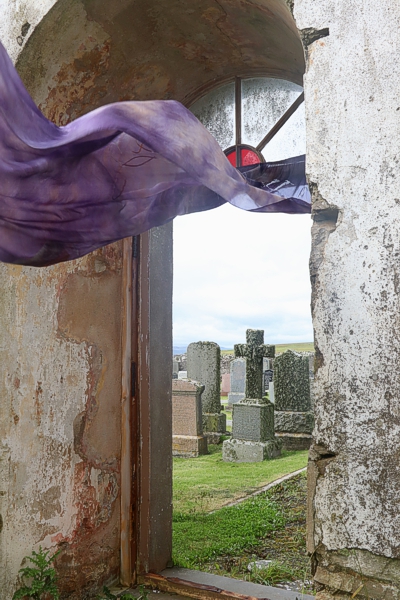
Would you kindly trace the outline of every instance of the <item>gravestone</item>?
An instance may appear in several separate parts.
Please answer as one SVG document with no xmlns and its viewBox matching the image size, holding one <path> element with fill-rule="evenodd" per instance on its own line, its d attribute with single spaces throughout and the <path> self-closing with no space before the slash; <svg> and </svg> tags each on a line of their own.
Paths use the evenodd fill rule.
<svg viewBox="0 0 400 600">
<path fill-rule="evenodd" d="M 221 377 L 221 396 L 227 396 L 230 392 L 230 374 L 228 373 L 224 373 Z"/>
<path fill-rule="evenodd" d="M 175 379 L 172 383 L 172 451 L 173 455 L 187 458 L 194 457 L 208 453 L 207 438 L 203 435 L 202 424 L 201 395 L 205 387 L 200 385 L 196 381 Z"/>
<path fill-rule="evenodd" d="M 309 448 L 312 440 L 312 432 L 314 424 L 314 416 L 312 408 L 310 392 L 310 361 L 309 356 L 288 350 L 275 359 L 274 368 L 275 416 L 275 432 L 277 437 L 282 440 L 284 448 L 290 450 L 301 450 Z"/>
<path fill-rule="evenodd" d="M 222 434 L 226 432 L 226 415 L 221 412 L 220 387 L 220 349 L 219 345 L 213 342 L 198 342 L 189 344 L 187 351 L 187 377 L 198 382 L 205 387 L 202 398 L 203 430 L 206 434 L 211 433 L 215 433 Z"/>
<path fill-rule="evenodd" d="M 275 398 L 274 387 L 274 383 L 272 380 L 269 384 L 269 388 L 268 392 L 269 396 L 269 401 L 273 404 L 275 405 Z"/>
<path fill-rule="evenodd" d="M 246 358 L 237 358 L 231 362 L 230 367 L 230 383 L 231 389 L 228 395 L 228 404 L 231 405 L 235 404 L 241 400 L 245 397 L 246 366 Z"/>
<path fill-rule="evenodd" d="M 274 429 L 274 407 L 262 393 L 262 381 L 263 357 L 267 356 L 274 357 L 276 347 L 264 345 L 264 332 L 260 330 L 250 330 L 246 332 L 247 344 L 235 345 L 235 356 L 246 358 L 246 373 L 245 398 L 233 405 L 232 426 L 232 439 L 223 442 L 223 460 L 229 462 L 260 462 L 280 455 L 282 443 L 275 438 Z"/>
<path fill-rule="evenodd" d="M 187 371 L 179 371 L 178 374 L 178 378 L 179 380 L 186 379 L 188 378 Z"/>
<path fill-rule="evenodd" d="M 311 407 L 313 412 L 314 410 L 314 367 L 315 353 L 308 354 L 309 358 L 309 363 L 310 371 L 309 369 L 310 383 L 310 393 Z"/>
<path fill-rule="evenodd" d="M 272 370 L 273 368 L 273 363 L 272 359 L 265 357 L 263 359 L 263 372 L 265 372 L 267 370 Z"/>
<path fill-rule="evenodd" d="M 178 377 L 179 369 L 179 361 L 173 359 L 172 364 L 172 370 L 173 376 L 175 375 L 177 376 L 172 378 L 176 378 Z"/>
<path fill-rule="evenodd" d="M 263 373 L 263 382 L 264 380 L 263 387 L 264 393 L 267 392 L 268 392 L 270 383 L 273 381 L 273 371 L 271 370 L 265 370 Z"/>
</svg>

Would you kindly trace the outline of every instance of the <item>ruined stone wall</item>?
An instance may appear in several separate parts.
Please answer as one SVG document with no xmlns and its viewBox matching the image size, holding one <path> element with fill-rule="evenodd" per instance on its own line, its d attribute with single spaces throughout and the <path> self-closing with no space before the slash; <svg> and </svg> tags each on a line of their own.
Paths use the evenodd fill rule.
<svg viewBox="0 0 400 600">
<path fill-rule="evenodd" d="M 309 527 L 308 545 L 316 565 L 316 579 L 327 589 L 326 599 L 333 594 L 392 598 L 400 598 L 400 524 L 398 504 L 400 441 L 400 321 L 399 283 L 400 279 L 400 184 L 399 161 L 400 115 L 399 81 L 400 5 L 396 0 L 359 0 L 333 1 L 295 0 L 294 16 L 308 46 L 305 85 L 307 125 L 307 169 L 313 196 L 313 242 L 310 266 L 313 289 L 312 303 L 316 348 L 315 411 L 315 444 L 310 454 Z"/>
</svg>

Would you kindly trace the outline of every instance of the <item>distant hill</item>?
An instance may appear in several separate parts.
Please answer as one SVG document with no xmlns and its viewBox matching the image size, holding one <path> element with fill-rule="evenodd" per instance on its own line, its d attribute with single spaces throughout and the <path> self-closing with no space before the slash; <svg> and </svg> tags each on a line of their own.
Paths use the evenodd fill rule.
<svg viewBox="0 0 400 600">
<path fill-rule="evenodd" d="M 186 353 L 187 349 L 187 346 L 173 346 L 173 355 L 180 355 Z M 229 352 L 230 350 L 229 349 L 225 347 L 221 347 L 221 351 L 225 352 L 227 351 Z"/>
<path fill-rule="evenodd" d="M 187 350 L 187 346 L 173 346 L 173 356 L 178 355 L 186 353 Z"/>
<path fill-rule="evenodd" d="M 289 349 L 296 352 L 314 352 L 314 342 L 302 342 L 304 343 L 281 344 L 275 344 L 276 354 L 282 353 Z M 224 348 L 223 354 L 233 353 L 233 349 L 225 350 Z"/>
</svg>

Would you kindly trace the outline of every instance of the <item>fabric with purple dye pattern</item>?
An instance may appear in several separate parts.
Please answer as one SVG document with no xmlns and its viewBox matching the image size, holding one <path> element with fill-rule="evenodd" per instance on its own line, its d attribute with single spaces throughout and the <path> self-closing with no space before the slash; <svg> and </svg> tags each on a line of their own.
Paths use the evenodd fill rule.
<svg viewBox="0 0 400 600">
<path fill-rule="evenodd" d="M 300 213 L 310 212 L 310 195 L 306 184 L 304 157 L 244 168 L 241 173 L 231 166 L 215 140 L 188 109 L 174 101 L 122 102 L 101 107 L 63 127 L 58 127 L 43 116 L 27 92 L 4 48 L 0 43 L 0 261 L 23 265 L 44 266 L 80 257 L 104 245 L 166 223 L 176 216 L 214 208 L 226 202 L 248 211 Z"/>
</svg>

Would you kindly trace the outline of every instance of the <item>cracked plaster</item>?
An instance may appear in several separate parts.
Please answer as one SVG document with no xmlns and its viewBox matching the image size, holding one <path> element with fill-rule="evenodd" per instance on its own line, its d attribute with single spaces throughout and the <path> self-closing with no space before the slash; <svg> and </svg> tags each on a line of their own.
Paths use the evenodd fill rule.
<svg viewBox="0 0 400 600">
<path fill-rule="evenodd" d="M 398 558 L 400 543 L 400 520 L 397 501 L 399 481 L 400 442 L 399 312 L 400 306 L 398 291 L 400 246 L 400 182 L 398 150 L 400 104 L 398 93 L 400 68 L 396 53 L 399 43 L 400 7 L 395 0 L 351 0 L 347 2 L 315 2 L 296 0 L 294 14 L 298 28 L 329 28 L 330 35 L 309 46 L 308 66 L 305 79 L 307 134 L 307 167 L 309 179 L 314 185 L 314 201 L 324 201 L 325 208 L 334 207 L 338 215 L 337 223 L 331 224 L 315 213 L 313 252 L 311 271 L 313 282 L 313 316 L 317 349 L 317 367 L 315 383 L 315 441 L 335 456 L 317 478 L 313 505 L 314 515 L 313 546 L 322 545 L 328 549 L 357 548 L 382 556 Z"/>
</svg>

